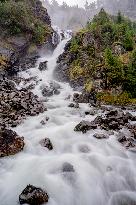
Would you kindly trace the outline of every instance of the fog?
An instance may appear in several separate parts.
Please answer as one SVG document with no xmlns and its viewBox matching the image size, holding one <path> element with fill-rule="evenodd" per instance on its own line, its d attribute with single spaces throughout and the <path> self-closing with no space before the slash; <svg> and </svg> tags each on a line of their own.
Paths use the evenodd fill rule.
<svg viewBox="0 0 136 205">
<path fill-rule="evenodd" d="M 107 0 L 99 0 L 95 1 L 91 0 L 86 1 L 78 0 L 75 1 L 71 0 L 64 0 L 67 2 L 63 2 L 63 0 L 42 0 L 43 4 L 47 9 L 52 21 L 52 24 L 58 26 L 62 29 L 71 29 L 74 31 L 76 31 L 85 26 L 87 22 L 91 20 L 92 19 L 94 15 L 98 13 L 102 7 L 111 14 L 115 14 L 120 10 L 124 15 L 129 17 L 132 19 L 136 19 L 136 0 L 113 0 L 115 1 Z"/>
</svg>

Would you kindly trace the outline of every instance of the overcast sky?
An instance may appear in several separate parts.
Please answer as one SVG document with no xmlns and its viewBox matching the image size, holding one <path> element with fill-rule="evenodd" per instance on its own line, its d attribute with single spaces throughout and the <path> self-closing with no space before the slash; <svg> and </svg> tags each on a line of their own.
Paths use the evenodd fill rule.
<svg viewBox="0 0 136 205">
<path fill-rule="evenodd" d="M 71 5 L 76 5 L 74 4 L 78 5 L 77 4 L 80 6 L 84 6 L 86 1 L 86 0 L 57 0 L 59 3 L 60 4 L 64 1 L 68 4 Z M 91 2 L 95 0 L 93 0 L 88 0 L 88 2 Z"/>
</svg>

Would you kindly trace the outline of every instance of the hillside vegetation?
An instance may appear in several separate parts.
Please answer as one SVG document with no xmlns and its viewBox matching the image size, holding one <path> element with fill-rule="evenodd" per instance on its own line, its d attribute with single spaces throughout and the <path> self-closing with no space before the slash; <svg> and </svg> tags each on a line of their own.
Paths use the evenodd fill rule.
<svg viewBox="0 0 136 205">
<path fill-rule="evenodd" d="M 101 9 L 100 13 L 93 18 L 92 22 L 88 22 L 87 26 L 82 30 L 75 35 L 65 48 L 65 52 L 60 57 L 58 61 L 60 69 L 62 68 L 63 72 L 62 72 L 73 85 L 81 85 L 88 91 L 95 87 L 101 97 L 106 95 L 106 98 L 110 99 L 110 96 L 114 96 L 113 100 L 115 104 L 120 95 L 128 99 L 132 98 L 136 98 L 136 33 L 136 23 L 131 21 L 127 18 L 126 18 L 119 12 L 117 16 L 112 16 L 107 14 L 104 9 Z M 66 63 L 68 68 L 64 70 L 61 66 Z"/>
<path fill-rule="evenodd" d="M 4 71 L 8 69 L 6 68 L 11 68 L 24 54 L 24 52 L 27 56 L 27 51 L 34 52 L 32 53 L 36 52 L 37 48 L 36 46 L 41 44 L 46 43 L 52 38 L 53 29 L 51 27 L 51 21 L 46 8 L 43 7 L 41 1 L 37 0 L 0 0 L 0 71 Z"/>
<path fill-rule="evenodd" d="M 46 40 L 45 39 L 50 33 L 51 31 L 49 26 L 46 22 L 46 25 L 44 19 L 42 19 L 40 15 L 37 15 L 37 11 L 36 10 L 40 2 L 35 0 L 0 0 L 0 28 L 2 31 L 1 35 L 7 36 L 11 35 L 24 34 L 29 35 L 30 39 L 31 37 L 33 41 L 37 43 L 41 43 Z"/>
</svg>

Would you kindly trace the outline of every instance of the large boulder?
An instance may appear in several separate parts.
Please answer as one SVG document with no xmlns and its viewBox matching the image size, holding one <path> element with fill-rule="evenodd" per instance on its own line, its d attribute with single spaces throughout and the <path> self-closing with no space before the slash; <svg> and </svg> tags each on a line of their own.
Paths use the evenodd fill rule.
<svg viewBox="0 0 136 205">
<path fill-rule="evenodd" d="M 75 172 L 73 165 L 67 162 L 65 162 L 62 167 L 62 171 L 65 172 Z"/>
<path fill-rule="evenodd" d="M 82 121 L 77 125 L 76 126 L 74 129 L 74 131 L 78 131 L 76 132 L 80 131 L 84 133 L 85 133 L 90 130 L 93 129 L 97 129 L 97 125 L 93 122 L 86 121 Z"/>
<path fill-rule="evenodd" d="M 44 85 L 46 86 L 42 85 L 44 86 L 41 86 L 42 94 L 44 97 L 50 97 L 54 95 L 59 95 L 60 93 L 59 88 L 60 90 L 60 85 L 57 83 L 53 81 L 49 83 L 51 84 L 48 86 Z"/>
<path fill-rule="evenodd" d="M 92 136 L 95 137 L 97 139 L 105 139 L 109 138 L 109 136 L 105 134 L 100 134 L 96 133 Z"/>
<path fill-rule="evenodd" d="M 32 185 L 28 185 L 22 192 L 19 196 L 19 200 L 20 204 L 38 205 L 40 205 L 48 202 L 49 198 L 48 194 L 40 188 L 38 188 Z"/>
<path fill-rule="evenodd" d="M 41 146 L 44 147 L 45 147 L 49 150 L 53 150 L 53 145 L 49 138 L 44 138 L 46 139 L 42 139 L 40 142 Z"/>
<path fill-rule="evenodd" d="M 13 131 L 8 129 L 1 129 L 0 132 L 0 157 L 6 157 L 4 156 L 14 155 L 19 152 L 23 150 L 25 143 L 24 144 L 24 139 L 23 137 L 19 137 L 16 132 Z"/>
<path fill-rule="evenodd" d="M 94 91 L 90 92 L 82 92 L 81 94 L 77 93 L 74 93 L 73 97 L 73 101 L 77 103 L 90 103 L 90 105 L 95 106 L 97 101 L 96 94 L 96 92 Z"/>
<path fill-rule="evenodd" d="M 70 108 L 79 108 L 79 104 L 78 103 L 74 104 L 76 103 L 71 103 L 67 106 Z"/>
<path fill-rule="evenodd" d="M 46 62 L 40 62 L 38 69 L 41 71 L 43 71 L 47 70 L 47 65 L 48 61 L 44 61 Z"/>
</svg>

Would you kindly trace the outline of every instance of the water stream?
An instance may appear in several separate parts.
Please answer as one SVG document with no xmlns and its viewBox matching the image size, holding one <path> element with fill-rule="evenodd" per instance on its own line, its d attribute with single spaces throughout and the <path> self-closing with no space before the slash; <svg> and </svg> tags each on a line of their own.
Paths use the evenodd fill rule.
<svg viewBox="0 0 136 205">
<path fill-rule="evenodd" d="M 74 92 L 72 88 L 66 83 L 59 82 L 60 87 L 60 94 L 49 97 L 47 102 L 45 104 L 49 110 L 35 117 L 29 117 L 19 126 L 15 130 L 19 135 L 25 137 L 25 147 L 23 151 L 14 156 L 5 158 L 0 160 L 0 205 L 17 205 L 19 195 L 26 186 L 26 185 L 31 184 L 46 190 L 50 197 L 48 205 L 136 205 L 136 156 L 134 153 L 128 152 L 117 142 L 115 136 L 111 136 L 109 139 L 101 140 L 100 141 L 92 137 L 96 131 L 90 131 L 85 134 L 74 132 L 74 127 L 83 119 L 93 120 L 96 116 L 85 116 L 84 111 L 90 109 L 88 104 L 80 104 L 80 109 L 70 108 L 68 106 L 71 101 L 71 97 Z M 47 85 L 54 80 L 53 77 L 53 72 L 56 65 L 57 57 L 61 54 L 68 39 L 62 40 L 52 55 L 53 56 L 43 56 L 39 59 L 35 68 L 20 73 L 20 76 L 27 78 L 29 77 L 36 76 L 40 81 L 33 91 L 36 94 L 43 100 L 47 100 L 41 95 L 41 86 Z M 50 151 L 39 144 L 39 141 L 45 138 L 49 138 L 53 145 L 54 149 Z M 38 68 L 39 63 L 46 60 L 48 61 L 48 69 L 41 72 Z M 48 120 L 44 126 L 40 122 L 49 116 L 49 122 Z M 67 164 L 69 166 L 68 171 L 64 171 L 63 167 Z M 102 132 L 101 130 L 97 130 L 98 134 Z"/>
</svg>

